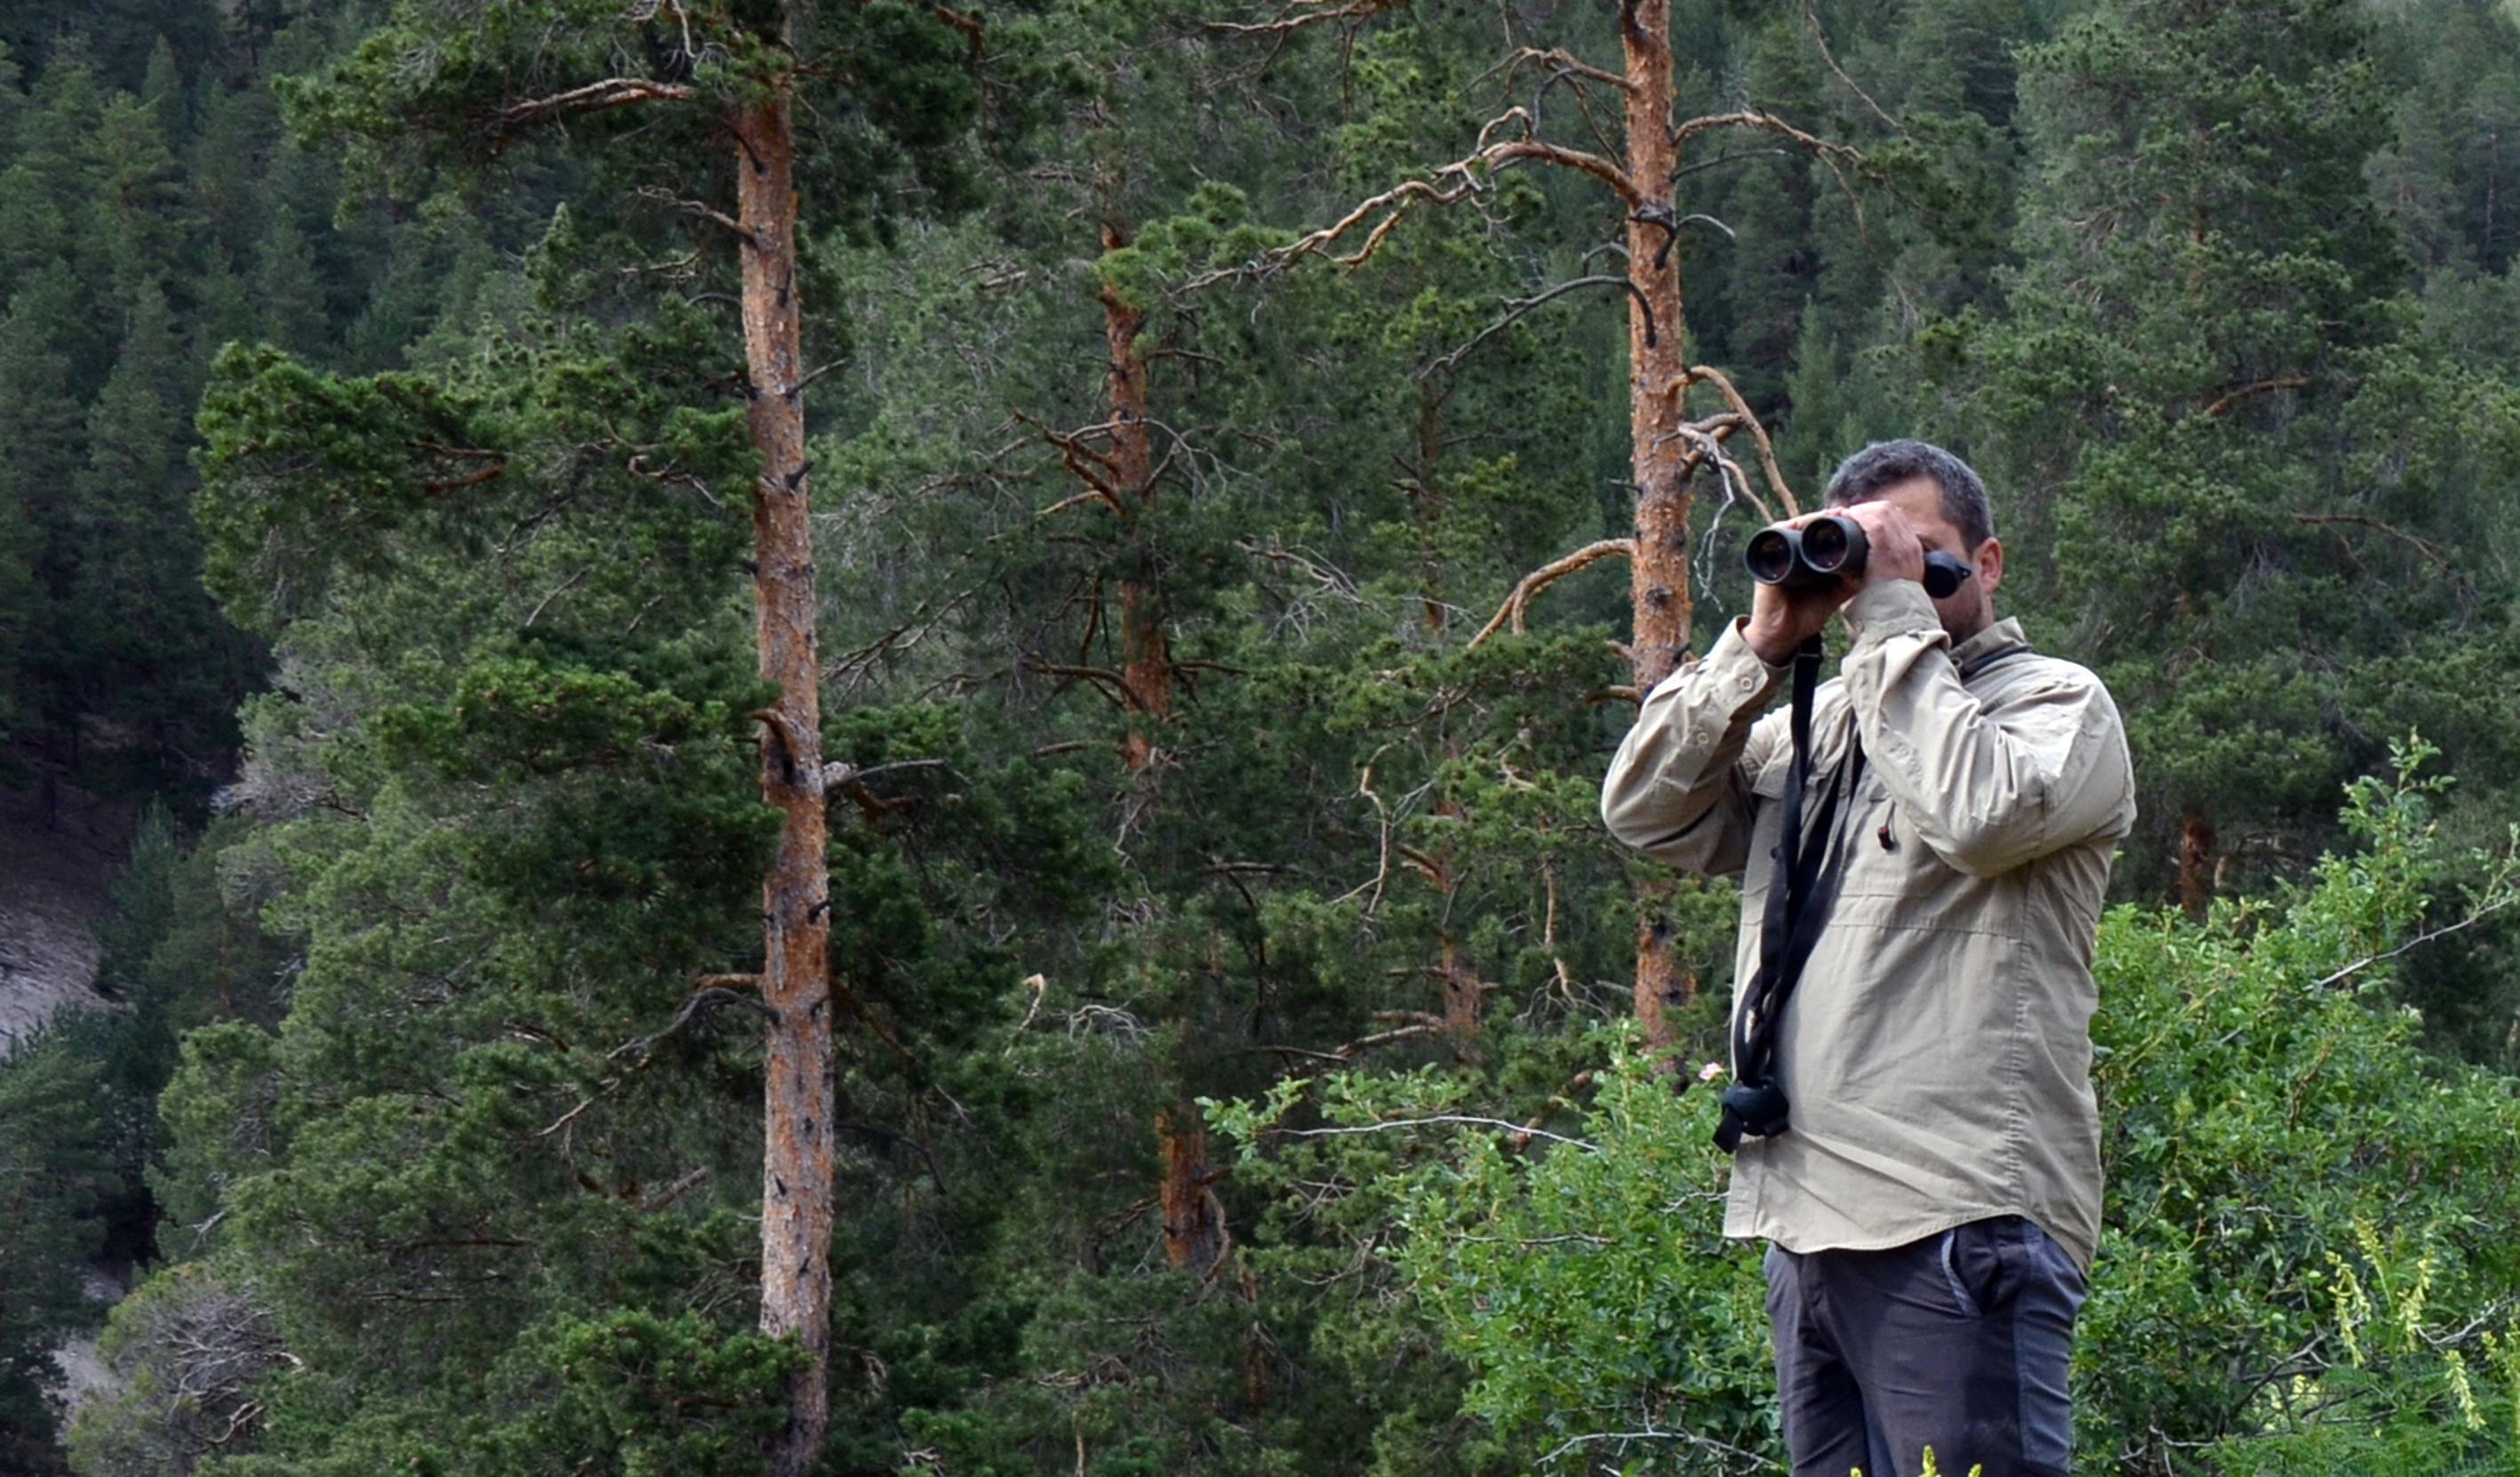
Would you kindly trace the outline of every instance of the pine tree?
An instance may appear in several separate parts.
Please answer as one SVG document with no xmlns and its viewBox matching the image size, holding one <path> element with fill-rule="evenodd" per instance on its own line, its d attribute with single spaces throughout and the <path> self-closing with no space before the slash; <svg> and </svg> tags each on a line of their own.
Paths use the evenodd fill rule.
<svg viewBox="0 0 2520 1477">
<path fill-rule="evenodd" d="M 67 242 L 66 224 L 42 177 L 22 159 L 0 171 L 0 279 L 16 286 L 61 258 Z"/>
<path fill-rule="evenodd" d="M 162 31 L 149 53 L 146 74 L 137 94 L 141 106 L 153 115 L 160 138 L 170 144 L 189 135 L 189 122 L 185 82 L 178 69 L 172 46 Z"/>
<path fill-rule="evenodd" d="M 474 170 L 567 124 L 599 176 L 641 181 L 623 198 L 652 200 L 699 225 L 706 256 L 740 280 L 746 414 L 759 476 L 737 497 L 755 512 L 756 656 L 777 698 L 757 709 L 761 793 L 785 819 L 762 893 L 764 962 L 751 980 L 766 1025 L 760 1310 L 765 1333 L 795 1338 L 807 1356 L 790 1379 L 788 1426 L 775 1444 L 777 1472 L 801 1473 L 822 1445 L 828 1390 L 832 1129 L 832 912 L 825 764 L 803 397 L 810 379 L 801 335 L 799 183 L 823 189 L 833 227 L 870 213 L 856 207 L 897 168 L 951 205 L 968 193 L 958 154 L 979 109 L 970 40 L 987 35 L 983 22 L 890 9 L 824 18 L 771 9 L 652 7 L 616 15 L 533 6 L 479 15 L 429 0 L 412 0 L 330 77 L 297 85 L 292 95 L 308 129 L 351 140 L 358 162 L 380 180 L 409 182 L 440 164 Z M 590 147 L 631 118 L 675 141 L 626 157 Z M 795 63 L 800 51 L 827 45 L 862 54 L 843 86 Z M 463 60 L 414 68 L 413 54 L 443 58 L 430 42 L 451 25 L 468 36 Z M 448 492 L 498 476 L 486 456 L 472 471 L 437 479 Z M 265 250 L 264 272 L 291 255 L 285 241 Z M 608 209 L 598 215 L 611 246 L 621 216 Z M 831 112 L 810 111 L 830 86 Z"/>
<path fill-rule="evenodd" d="M 24 502 L 14 490 L 15 479 L 0 475 L 0 783 L 14 786 L 22 783 L 22 771 L 16 761 L 13 741 L 26 722 L 21 669 L 29 647 L 38 639 L 40 606 L 35 572 L 39 544 Z M 6 337 L 0 337 L 0 359 L 7 355 Z"/>
<path fill-rule="evenodd" d="M 12 604 L 16 674 L 13 730 L 52 739 L 56 762 L 76 763 L 75 663 L 68 629 L 72 569 L 69 483 L 83 456 L 80 408 L 70 390 L 70 357 L 61 348 L 76 311 L 74 289 L 67 266 L 57 260 L 23 283 L 0 318 L 0 437 L 12 450 L 0 460 L 0 503 L 6 504 L 24 585 L 22 603 Z"/>
<path fill-rule="evenodd" d="M 307 235 L 285 209 L 274 209 L 255 247 L 252 272 L 252 300 L 260 312 L 255 336 L 264 341 L 319 359 L 326 357 L 331 345 L 324 281 Z"/>
<path fill-rule="evenodd" d="M 179 400 L 192 377 L 163 293 L 146 279 L 132 296 L 120 356 L 86 419 L 87 462 L 72 482 L 75 578 L 67 607 L 75 623 L 68 639 L 79 679 L 79 709 L 129 728 L 131 759 L 155 774 L 144 787 L 162 793 L 198 792 L 216 777 L 208 762 L 233 746 L 231 712 L 245 694 L 248 655 L 201 588 L 202 540 L 188 514 L 192 479 L 182 461 L 188 438 Z"/>
<path fill-rule="evenodd" d="M 117 94 L 108 102 L 100 117 L 97 144 L 99 171 L 83 239 L 101 246 L 112 268 L 106 279 L 118 298 L 136 292 L 145 278 L 160 282 L 189 266 L 189 250 L 196 224 L 158 111 L 126 94 Z"/>
<path fill-rule="evenodd" d="M 95 1068 L 78 1039 L 86 1024 L 72 1021 L 36 1038 L 6 1043 L 7 1055 L 0 1057 L 0 1215 L 5 1215 L 12 1233 L 0 1241 L 0 1463 L 12 1471 L 38 1474 L 60 1471 L 53 1400 L 62 1375 L 52 1357 L 57 1341 L 78 1328 L 92 1313 L 81 1279 L 83 1260 L 102 1244 L 103 1225 L 93 1213 L 110 1178 L 95 1121 L 99 1107 Z"/>
<path fill-rule="evenodd" d="M 2318 833 L 2339 783 L 2384 758 L 2378 745 L 2412 723 L 2452 745 L 2470 773 L 2498 777 L 2510 748 L 2452 693 L 2500 656 L 2492 604 L 2505 597 L 2492 569 L 2468 561 L 2493 488 L 2519 470 L 2502 435 L 2509 390 L 2430 358 L 2413 339 L 2407 259 L 2370 199 L 2364 168 L 2385 135 L 2386 111 L 2363 19 L 2340 0 L 2273 0 L 2213 9 L 2118 0 L 2024 58 L 2035 174 L 2008 315 L 1981 340 L 1984 425 L 2002 484 L 2017 490 L 2009 524 L 2029 536 L 2025 608 L 2076 611 L 2065 639 L 2110 680 L 2146 777 L 2145 828 L 2130 848 L 2134 878 L 2156 879 L 2175 851 L 2182 896 L 2200 909 L 2228 856 L 2279 856 Z"/>
</svg>

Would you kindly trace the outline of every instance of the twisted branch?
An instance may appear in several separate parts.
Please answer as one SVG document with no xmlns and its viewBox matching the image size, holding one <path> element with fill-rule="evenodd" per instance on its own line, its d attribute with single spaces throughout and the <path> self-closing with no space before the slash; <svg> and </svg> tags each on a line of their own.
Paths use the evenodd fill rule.
<svg viewBox="0 0 2520 1477">
<path fill-rule="evenodd" d="M 1414 378 L 1423 380 L 1427 375 L 1439 372 L 1449 374 L 1482 342 L 1507 328 L 1529 311 L 1564 293 L 1588 286 L 1615 287 L 1631 294 L 1645 317 L 1644 341 L 1649 347 L 1657 342 L 1657 329 L 1651 304 L 1640 289 L 1626 276 L 1595 275 L 1567 281 L 1529 298 L 1519 299 L 1509 304 L 1507 313 L 1456 349 L 1418 371 Z"/>
<path fill-rule="evenodd" d="M 1498 611 L 1464 648 L 1464 652 L 1475 649 L 1503 625 L 1509 624 L 1514 635 L 1523 634 L 1522 614 L 1529 598 L 1549 584 L 1610 556 L 1635 557 L 1635 541 L 1629 537 L 1598 541 L 1522 576 Z"/>
<path fill-rule="evenodd" d="M 1414 201 L 1447 206 L 1487 188 L 1482 171 L 1491 174 L 1516 163 L 1529 161 L 1554 164 L 1592 175 L 1609 185 L 1632 210 L 1647 202 L 1643 190 L 1617 164 L 1605 157 L 1544 142 L 1537 137 L 1529 111 L 1518 105 L 1483 125 L 1472 153 L 1434 171 L 1430 178 L 1409 180 L 1363 201 L 1336 222 L 1314 231 L 1240 267 L 1219 269 L 1191 280 L 1185 287 L 1194 290 L 1228 279 L 1273 272 L 1307 254 L 1321 254 L 1378 214 L 1358 250 L 1331 260 L 1351 271 L 1369 259 Z M 1519 122 L 1524 136 L 1495 141 L 1497 131 Z"/>
<path fill-rule="evenodd" d="M 516 136 L 558 119 L 653 101 L 689 101 L 695 94 L 689 86 L 630 77 L 612 77 L 594 82 L 562 93 L 513 104 L 496 112 L 492 121 L 501 149 Z"/>
<path fill-rule="evenodd" d="M 1802 509 L 1780 471 L 1769 434 L 1736 387 L 1722 372 L 1710 366 L 1691 366 L 1686 373 L 1683 385 L 1700 380 L 1714 385 L 1751 434 L 1758 449 L 1764 474 L 1789 515 L 1798 515 Z"/>
</svg>

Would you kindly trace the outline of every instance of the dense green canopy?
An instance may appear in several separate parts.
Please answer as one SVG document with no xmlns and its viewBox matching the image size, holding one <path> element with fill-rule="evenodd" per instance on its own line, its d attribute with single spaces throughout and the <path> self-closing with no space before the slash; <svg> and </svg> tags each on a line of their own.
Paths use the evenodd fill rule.
<svg viewBox="0 0 2520 1477">
<path fill-rule="evenodd" d="M 1781 1469 L 1755 1254 L 1721 1240 L 1699 1063 L 1721 1054 L 1736 897 L 1616 850 L 1596 819 L 1599 773 L 1635 709 L 1631 622 L 1681 598 L 1696 650 L 1746 604 L 1741 538 L 1868 438 L 1929 435 L 1985 472 L 2011 565 L 2000 609 L 2106 679 L 2130 721 L 2142 807 L 2099 939 L 2109 1226 L 2076 1365 L 2081 1472 L 2504 1471 L 2520 1448 L 2520 1271 L 2507 1145 L 2520 1131 L 2513 670 L 2520 633 L 2520 20 L 2486 0 L 1982 0 L 1672 5 L 1674 173 L 1629 204 L 1621 9 L 1369 0 L 878 0 L 805 8 L 769 0 L 191 1 L 0 11 L 0 789 L 148 804 L 104 918 L 100 994 L 0 1060 L 0 1474 L 764 1474 L 805 1356 L 761 1331 L 764 875 L 782 821 L 761 787 L 759 397 L 804 405 L 818 610 L 835 1097 L 828 1475 L 1754 1473 Z M 1642 479 L 1629 393 L 1641 235 L 1678 275 L 1688 433 L 1687 592 L 1631 588 Z M 754 382 L 731 112 L 786 88 L 796 103 L 801 384 Z M 1669 1019 L 1631 1025 L 1641 937 L 1675 963 Z M 96 1333 L 105 1381 L 64 1410 L 55 1348 Z"/>
</svg>

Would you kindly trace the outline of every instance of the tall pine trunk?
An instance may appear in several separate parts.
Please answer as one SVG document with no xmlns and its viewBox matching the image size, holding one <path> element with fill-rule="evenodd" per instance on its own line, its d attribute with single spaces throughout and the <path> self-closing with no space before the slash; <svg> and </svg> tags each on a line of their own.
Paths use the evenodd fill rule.
<svg viewBox="0 0 2520 1477">
<path fill-rule="evenodd" d="M 1627 176 L 1650 203 L 1631 212 L 1627 230 L 1627 275 L 1636 291 L 1630 305 L 1632 472 L 1636 497 L 1633 555 L 1631 661 L 1636 689 L 1642 694 L 1676 670 L 1688 649 L 1691 613 L 1688 567 L 1691 446 L 1679 432 L 1686 420 L 1688 374 L 1676 216 L 1668 199 L 1675 168 L 1673 58 L 1669 41 L 1670 0 L 1627 0 L 1622 9 Z M 1666 1013 L 1686 999 L 1687 983 L 1675 964 L 1668 888 L 1652 884 L 1641 889 L 1633 1002 L 1649 1049 L 1659 1053 L 1676 1040 Z"/>
<path fill-rule="evenodd" d="M 1155 494 L 1147 367 L 1135 348 L 1147 315 L 1107 283 L 1101 291 L 1106 343 L 1110 447 L 1107 470 L 1126 535 L 1127 563 L 1120 580 L 1123 700 L 1130 719 L 1123 756 L 1131 773 L 1143 772 L 1156 756 L 1153 728 L 1170 718 L 1173 695 L 1173 670 L 1151 528 Z M 1115 219 L 1103 223 L 1101 240 L 1106 252 L 1128 246 L 1127 230 Z"/>
<path fill-rule="evenodd" d="M 761 1326 L 765 1333 L 795 1336 L 810 1358 L 790 1382 L 788 1425 L 772 1444 L 771 1470 L 779 1477 L 804 1477 L 818 1458 L 827 1429 L 833 1179 L 831 1126 L 834 1111 L 827 825 L 821 753 L 816 587 L 803 411 L 791 103 L 784 77 L 767 97 L 735 117 L 741 224 L 748 235 L 742 254 L 742 308 L 749 387 L 748 425 L 762 466 L 754 502 L 756 632 L 759 673 L 780 689 L 761 739 L 762 793 L 783 815 L 776 856 L 764 885 L 765 957 L 759 989 L 769 1012 L 765 1046 Z"/>
</svg>

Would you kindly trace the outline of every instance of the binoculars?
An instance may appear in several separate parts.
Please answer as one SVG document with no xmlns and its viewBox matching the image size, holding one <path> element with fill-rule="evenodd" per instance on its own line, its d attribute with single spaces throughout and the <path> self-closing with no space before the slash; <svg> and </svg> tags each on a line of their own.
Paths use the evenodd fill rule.
<svg viewBox="0 0 2520 1477">
<path fill-rule="evenodd" d="M 1796 529 L 1780 523 L 1762 528 L 1745 546 L 1744 559 L 1750 574 L 1761 583 L 1798 589 L 1833 584 L 1842 578 L 1863 574 L 1869 546 L 1862 525 L 1842 515 L 1828 513 Z M 1929 596 L 1937 600 L 1951 596 L 1973 571 L 1969 565 L 1951 554 L 1935 551 L 1926 554 L 1923 583 Z"/>
</svg>

